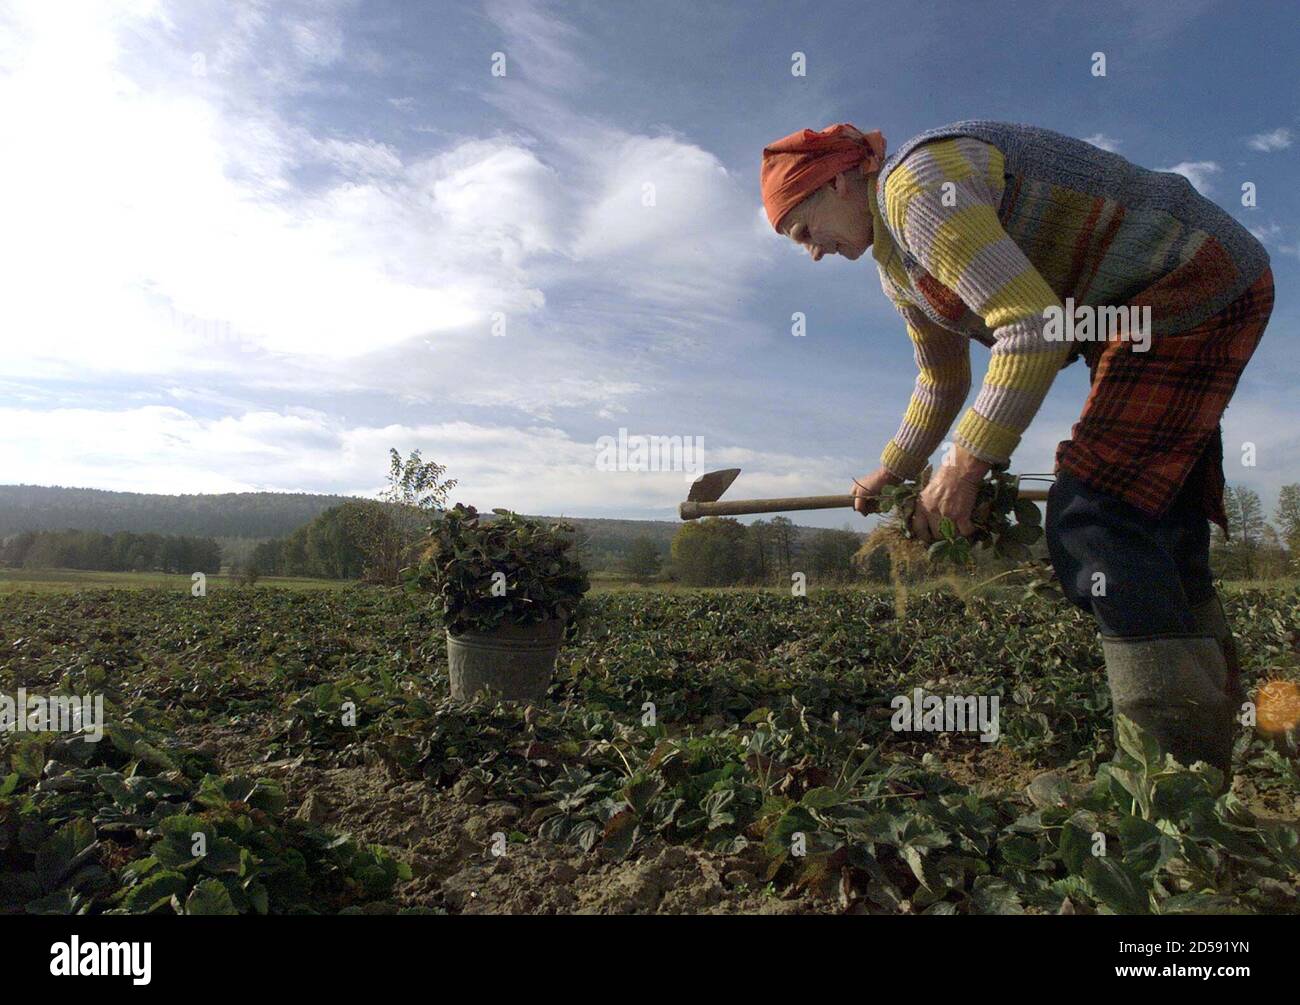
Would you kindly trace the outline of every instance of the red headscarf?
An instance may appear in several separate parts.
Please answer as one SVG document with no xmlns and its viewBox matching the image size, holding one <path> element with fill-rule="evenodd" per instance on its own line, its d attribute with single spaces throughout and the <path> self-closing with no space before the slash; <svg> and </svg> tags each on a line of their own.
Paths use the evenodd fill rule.
<svg viewBox="0 0 1300 1005">
<path fill-rule="evenodd" d="M 886 141 L 880 131 L 864 133 L 847 123 L 840 123 L 819 131 L 808 129 L 799 130 L 765 147 L 762 154 L 761 177 L 762 196 L 767 215 L 774 228 L 779 230 L 782 219 L 792 208 L 840 173 L 860 166 L 863 175 L 878 171 L 885 158 Z"/>
</svg>

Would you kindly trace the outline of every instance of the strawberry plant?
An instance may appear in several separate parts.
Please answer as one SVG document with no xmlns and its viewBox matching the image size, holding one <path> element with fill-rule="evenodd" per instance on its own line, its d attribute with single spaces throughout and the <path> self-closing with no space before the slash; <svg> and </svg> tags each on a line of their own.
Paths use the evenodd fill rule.
<svg viewBox="0 0 1300 1005">
<path fill-rule="evenodd" d="M 564 523 L 545 525 L 498 508 L 493 519 L 483 520 L 474 507 L 458 506 L 440 512 L 431 524 L 418 561 L 404 572 L 407 587 L 423 599 L 426 595 L 452 634 L 489 633 L 504 624 L 522 625 L 555 619 L 569 621 L 590 585 L 588 575 L 572 554 L 574 528 Z"/>
<path fill-rule="evenodd" d="M 946 560 L 959 565 L 969 563 L 972 547 L 989 548 L 999 557 L 1022 561 L 1029 558 L 1031 546 L 1042 537 L 1041 512 L 1033 502 L 1019 498 L 1017 480 L 1014 476 L 994 472 L 980 483 L 971 517 L 976 531 L 968 537 L 960 537 L 951 519 L 945 518 L 940 523 L 941 537 L 930 545 L 929 554 L 933 560 Z M 885 486 L 881 494 L 880 513 L 893 515 L 901 534 L 908 539 L 913 538 L 912 521 L 920 494 L 924 486 L 920 481 Z"/>
</svg>

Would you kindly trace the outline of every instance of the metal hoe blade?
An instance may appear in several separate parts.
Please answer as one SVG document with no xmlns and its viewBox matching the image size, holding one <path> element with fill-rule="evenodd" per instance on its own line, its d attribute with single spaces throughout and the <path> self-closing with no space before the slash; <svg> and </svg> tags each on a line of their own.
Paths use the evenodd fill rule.
<svg viewBox="0 0 1300 1005">
<path fill-rule="evenodd" d="M 694 502 L 716 502 L 740 473 L 740 468 L 731 468 L 705 473 L 697 478 L 692 484 L 688 493 L 687 500 Z"/>
</svg>

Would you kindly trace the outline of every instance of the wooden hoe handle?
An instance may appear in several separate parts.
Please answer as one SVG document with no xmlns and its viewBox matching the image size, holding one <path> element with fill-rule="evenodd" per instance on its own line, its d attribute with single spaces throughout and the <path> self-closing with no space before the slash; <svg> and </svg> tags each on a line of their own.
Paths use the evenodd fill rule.
<svg viewBox="0 0 1300 1005">
<path fill-rule="evenodd" d="M 745 500 L 728 500 L 712 502 L 700 502 L 684 501 L 679 505 L 679 517 L 685 521 L 710 516 L 730 516 L 766 513 L 845 508 L 853 507 L 855 496 L 848 494 Z M 1041 502 L 1047 500 L 1047 489 L 1020 489 L 1018 498 Z"/>
</svg>

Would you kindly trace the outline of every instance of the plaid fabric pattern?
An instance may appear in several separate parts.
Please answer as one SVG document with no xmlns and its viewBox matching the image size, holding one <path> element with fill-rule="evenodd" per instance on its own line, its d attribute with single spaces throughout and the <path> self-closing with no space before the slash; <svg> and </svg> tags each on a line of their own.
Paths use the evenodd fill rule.
<svg viewBox="0 0 1300 1005">
<path fill-rule="evenodd" d="M 1055 464 L 1092 488 L 1121 499 L 1154 518 L 1163 515 L 1189 477 L 1199 481 L 1205 516 L 1226 529 L 1220 421 L 1242 373 L 1262 336 L 1275 300 L 1271 269 L 1267 269 L 1240 297 L 1206 320 L 1183 332 L 1154 337 L 1147 352 L 1136 352 L 1132 341 L 1114 341 L 1092 344 L 1083 354 L 1092 372 L 1091 391 L 1071 438 L 1059 444 Z M 1151 303 L 1152 290 L 1134 297 L 1134 303 Z M 1167 297 L 1167 288 L 1154 294 Z"/>
</svg>

